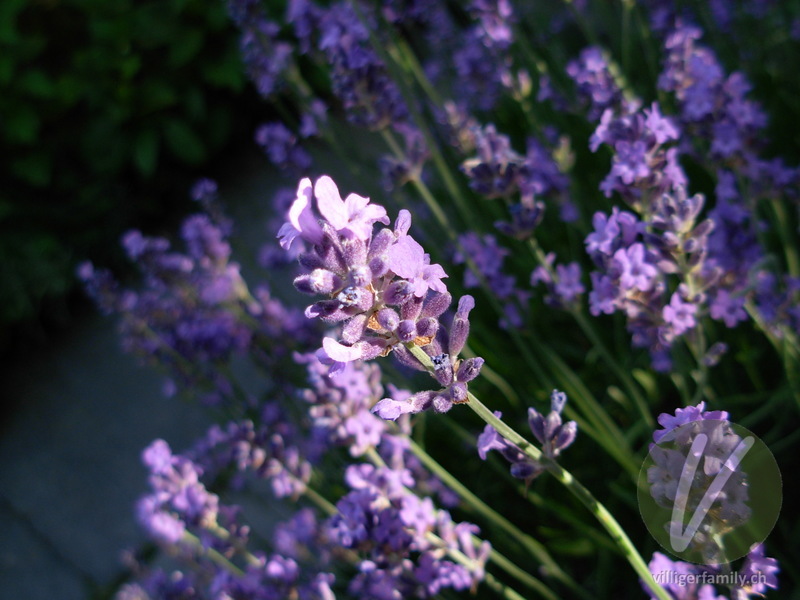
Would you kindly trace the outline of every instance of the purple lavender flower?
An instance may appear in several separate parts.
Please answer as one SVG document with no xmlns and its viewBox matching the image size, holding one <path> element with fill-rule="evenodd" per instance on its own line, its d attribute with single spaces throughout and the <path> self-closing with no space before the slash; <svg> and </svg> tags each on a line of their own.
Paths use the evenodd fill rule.
<svg viewBox="0 0 800 600">
<path fill-rule="evenodd" d="M 512 26 L 514 21 L 514 14 L 512 6 L 508 0 L 473 0 L 469 6 L 470 13 L 479 20 L 481 37 L 486 47 L 501 50 L 506 50 L 513 40 Z"/>
<path fill-rule="evenodd" d="M 695 327 L 697 323 L 695 317 L 697 310 L 697 305 L 684 301 L 678 293 L 674 293 L 669 304 L 664 307 L 663 312 L 664 321 L 671 326 L 674 335 L 678 336 Z"/>
<path fill-rule="evenodd" d="M 297 137 L 283 124 L 278 122 L 261 125 L 255 132 L 255 141 L 264 151 L 273 164 L 283 170 L 302 173 L 310 168 L 312 161 L 310 156 L 298 144 Z"/>
<path fill-rule="evenodd" d="M 661 115 L 658 103 L 653 103 L 651 107 L 642 111 L 629 106 L 625 112 L 618 114 L 609 109 L 604 110 L 600 123 L 590 140 L 590 149 L 595 152 L 602 143 L 612 147 L 615 153 L 611 170 L 599 187 L 608 198 L 615 192 L 619 193 L 628 204 L 641 211 L 648 212 L 649 207 L 640 205 L 646 193 L 654 193 L 656 197 L 686 184 L 686 177 L 677 161 L 677 150 L 663 145 L 679 138 L 678 130 L 671 120 Z"/>
<path fill-rule="evenodd" d="M 727 290 L 721 289 L 716 294 L 710 306 L 710 314 L 713 319 L 724 321 L 727 327 L 735 327 L 736 324 L 747 319 L 747 314 L 744 309 L 745 299 L 743 296 L 733 296 Z"/>
<path fill-rule="evenodd" d="M 282 227 L 279 233 L 282 247 L 288 249 L 298 235 L 311 244 L 320 244 L 323 238 L 323 234 L 312 209 L 312 196 L 316 201 L 318 210 L 333 228 L 347 237 L 353 237 L 366 242 L 370 237 L 374 223 L 379 222 L 389 224 L 384 207 L 369 204 L 369 199 L 353 194 L 342 200 L 336 185 L 329 176 L 319 177 L 312 190 L 311 180 L 307 178 L 301 180 L 298 187 L 297 198 L 289 210 L 289 222 Z"/>
<path fill-rule="evenodd" d="M 653 441 L 657 443 L 667 434 L 681 426 L 691 422 L 706 420 L 718 420 L 722 421 L 727 420 L 729 415 L 726 411 L 705 411 L 705 402 L 700 402 L 699 405 L 676 409 L 674 415 L 667 413 L 662 413 L 657 419 L 659 423 L 664 428 L 653 433 Z"/>
<path fill-rule="evenodd" d="M 764 544 L 756 544 L 749 552 L 739 572 L 745 582 L 743 586 L 738 586 L 733 592 L 731 600 L 745 600 L 751 596 L 762 597 L 769 589 L 778 589 L 778 583 L 777 574 L 780 570 L 776 559 L 765 556 Z"/>
<path fill-rule="evenodd" d="M 573 421 L 562 423 L 561 414 L 567 400 L 566 394 L 554 389 L 551 395 L 551 411 L 545 416 L 532 407 L 528 409 L 528 420 L 532 433 L 542 445 L 543 455 L 551 460 L 556 459 L 564 449 L 573 443 L 577 434 L 577 424 Z M 495 450 L 501 453 L 511 464 L 511 474 L 515 477 L 529 482 L 543 472 L 544 466 L 533 460 L 516 446 L 502 438 L 491 425 L 486 425 L 477 442 L 478 454 L 482 460 L 486 460 L 489 451 Z M 495 416 L 499 418 L 503 415 L 495 410 Z"/>
<path fill-rule="evenodd" d="M 490 124 L 482 128 L 478 128 L 473 131 L 474 140 L 477 156 L 467 160 L 460 167 L 470 180 L 470 187 L 480 194 L 489 198 L 496 198 L 509 197 L 519 189 L 525 159 L 512 149 L 508 136 L 498 133 L 494 125 Z"/>
<path fill-rule="evenodd" d="M 316 21 L 319 35 L 318 46 L 330 64 L 333 90 L 344 106 L 349 121 L 372 130 L 379 130 L 407 119 L 408 111 L 397 87 L 390 77 L 384 64 L 371 48 L 368 30 L 348 3 L 336 3 L 321 14 Z"/>
<path fill-rule="evenodd" d="M 547 304 L 556 307 L 568 307 L 574 305 L 579 299 L 580 295 L 586 291 L 582 281 L 582 273 L 580 265 L 575 261 L 566 265 L 560 264 L 554 265 L 556 257 L 554 253 L 548 253 L 545 258 L 546 264 L 540 265 L 532 272 L 530 282 L 532 286 L 544 283 L 548 292 L 544 299 Z"/>
<path fill-rule="evenodd" d="M 473 304 L 460 302 L 454 325 L 452 341 L 439 320 L 452 301 L 442 280 L 447 275 L 439 264 L 430 264 L 430 258 L 419 243 L 408 234 L 411 224 L 410 213 L 401 210 L 393 229 L 381 228 L 373 235 L 375 222 L 388 224 L 385 208 L 370 204 L 368 199 L 352 194 L 343 202 L 333 181 L 327 176 L 319 178 L 312 191 L 310 179 L 300 181 L 297 198 L 289 210 L 289 221 L 279 231 L 282 245 L 288 248 L 298 236 L 314 246 L 300 256 L 300 262 L 309 271 L 295 278 L 295 287 L 303 293 L 328 297 L 306 308 L 306 316 L 330 323 L 344 323 L 337 337 L 326 336 L 315 356 L 324 364 L 330 366 L 330 375 L 342 375 L 349 363 L 384 356 L 391 352 L 405 365 L 425 369 L 404 345 L 422 346 L 435 365 L 435 377 L 443 389 L 431 396 L 415 395 L 412 400 L 384 399 L 372 411 L 389 420 L 432 407 L 441 413 L 467 399 L 467 383 L 478 375 L 483 359 L 458 360 L 458 355 L 465 342 L 467 327 L 463 325 Z M 317 221 L 311 207 L 312 194 L 323 219 Z"/>
<path fill-rule="evenodd" d="M 459 248 L 452 259 L 455 264 L 463 264 L 470 260 L 470 268 L 465 271 L 464 284 L 465 288 L 474 288 L 480 286 L 482 279 L 490 289 L 503 304 L 505 309 L 505 315 L 500 322 L 502 328 L 517 327 L 522 325 L 522 316 L 517 309 L 517 305 L 526 306 L 531 293 L 518 288 L 514 277 L 503 271 L 503 264 L 505 257 L 509 254 L 509 250 L 499 245 L 495 236 L 488 234 L 481 236 L 473 232 L 469 232 L 458 237 Z"/>
<path fill-rule="evenodd" d="M 640 243 L 635 243 L 628 248 L 617 250 L 613 256 L 613 264 L 620 274 L 619 279 L 622 290 L 626 291 L 634 289 L 645 292 L 650 290 L 659 270 L 648 260 L 644 246 Z"/>
<path fill-rule="evenodd" d="M 589 106 L 588 118 L 592 121 L 597 121 L 606 109 L 620 107 L 623 101 L 622 91 L 612 75 L 609 62 L 601 49 L 597 47 L 590 47 L 583 50 L 578 59 L 569 62 L 566 69 L 567 73 L 577 85 L 577 90 L 580 100 Z"/>
<path fill-rule="evenodd" d="M 441 282 L 442 278 L 448 277 L 441 265 L 436 264 L 430 265 L 430 256 L 425 252 L 420 244 L 410 236 L 403 235 L 390 247 L 387 253 L 387 265 L 397 276 L 407 280 L 411 284 L 414 296 L 423 298 L 430 289 L 442 294 L 447 292 L 446 286 Z"/>
</svg>

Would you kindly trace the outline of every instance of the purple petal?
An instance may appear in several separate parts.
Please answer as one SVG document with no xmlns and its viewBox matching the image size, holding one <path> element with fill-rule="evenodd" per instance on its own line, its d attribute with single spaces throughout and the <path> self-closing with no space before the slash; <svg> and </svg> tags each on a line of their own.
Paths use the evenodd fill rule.
<svg viewBox="0 0 800 600">
<path fill-rule="evenodd" d="M 322 215 L 337 231 L 345 228 L 348 224 L 349 220 L 346 208 L 344 202 L 341 198 L 338 188 L 333 180 L 328 176 L 322 176 L 316 182 L 314 188 L 314 192 L 319 210 Z"/>
<path fill-rule="evenodd" d="M 311 203 L 312 192 L 310 179 L 304 178 L 298 183 L 297 197 L 290 208 L 288 213 L 289 223 L 303 238 L 312 243 L 317 244 L 321 242 L 322 238 L 322 231 L 313 213 Z M 282 246 L 286 243 L 285 248 L 288 248 L 296 235 L 289 239 L 285 226 L 280 229 L 284 232 L 284 237 L 281 241 Z M 284 243 L 284 239 L 288 240 Z"/>
<path fill-rule="evenodd" d="M 390 398 L 385 398 L 376 403 L 371 410 L 372 413 L 386 420 L 391 420 L 393 421 L 403 414 L 413 413 L 416 412 L 414 406 L 407 401 L 397 401 Z"/>
<path fill-rule="evenodd" d="M 424 251 L 421 245 L 410 236 L 405 235 L 399 238 L 395 244 L 391 246 L 387 252 L 389 268 L 398 276 L 407 279 L 413 278 L 417 275 L 424 265 Z"/>
<path fill-rule="evenodd" d="M 346 346 L 340 343 L 333 338 L 327 337 L 323 339 L 323 348 L 327 356 L 334 361 L 346 363 L 361 359 L 362 352 L 360 348 L 350 346 Z"/>
</svg>

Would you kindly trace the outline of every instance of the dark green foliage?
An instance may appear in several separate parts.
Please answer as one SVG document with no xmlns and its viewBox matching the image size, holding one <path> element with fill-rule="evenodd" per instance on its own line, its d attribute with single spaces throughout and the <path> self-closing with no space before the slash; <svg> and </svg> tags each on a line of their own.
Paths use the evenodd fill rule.
<svg viewBox="0 0 800 600">
<path fill-rule="evenodd" d="M 95 255 L 116 242 L 121 231 L 132 224 L 132 219 L 160 215 L 171 208 L 158 200 L 169 197 L 183 201 L 192 172 L 225 146 L 241 117 L 245 79 L 239 57 L 237 35 L 228 22 L 224 3 L 192 0 L 2 0 L 0 8 L 0 168 L 0 324 L 34 316 L 43 298 L 71 288 L 73 260 Z M 236 112 L 229 108 L 238 97 Z"/>
</svg>

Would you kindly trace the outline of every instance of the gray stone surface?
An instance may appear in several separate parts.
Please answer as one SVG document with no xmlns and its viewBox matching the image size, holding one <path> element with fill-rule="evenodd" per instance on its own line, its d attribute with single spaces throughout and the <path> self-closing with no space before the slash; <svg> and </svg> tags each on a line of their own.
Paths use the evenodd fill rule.
<svg viewBox="0 0 800 600">
<path fill-rule="evenodd" d="M 3 396 L 18 405 L 0 439 L 0 597 L 36 599 L 87 598 L 90 583 L 105 585 L 120 572 L 120 551 L 144 540 L 134 520 L 133 505 L 145 488 L 145 473 L 139 459 L 142 448 L 155 438 L 164 437 L 176 448 L 185 448 L 207 428 L 208 416 L 191 404 L 164 398 L 160 392 L 161 378 L 155 371 L 141 368 L 132 357 L 122 354 L 113 319 L 96 316 L 87 319 L 54 346 L 6 374 L 0 386 Z"/>
</svg>

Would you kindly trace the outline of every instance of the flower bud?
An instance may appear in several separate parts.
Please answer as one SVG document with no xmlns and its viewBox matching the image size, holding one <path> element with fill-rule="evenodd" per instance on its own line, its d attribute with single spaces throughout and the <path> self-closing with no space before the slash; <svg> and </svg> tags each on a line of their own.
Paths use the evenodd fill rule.
<svg viewBox="0 0 800 600">
<path fill-rule="evenodd" d="M 406 304 L 413 296 L 413 287 L 408 281 L 400 280 L 390 284 L 384 293 L 384 301 L 387 305 L 402 306 Z"/>
<path fill-rule="evenodd" d="M 484 359 L 478 357 L 477 357 L 464 360 L 459 367 L 456 377 L 457 381 L 465 383 L 471 381 L 477 377 L 484 363 Z"/>
<path fill-rule="evenodd" d="M 445 413 L 449 411 L 452 407 L 453 403 L 448 397 L 441 395 L 437 395 L 433 400 L 433 406 L 436 412 L 441 413 Z"/>
<path fill-rule="evenodd" d="M 422 306 L 421 316 L 426 317 L 433 317 L 437 318 L 446 311 L 452 301 L 452 296 L 448 293 L 439 293 L 429 296 Z"/>
<path fill-rule="evenodd" d="M 432 338 L 436 336 L 439 328 L 439 322 L 433 318 L 427 318 L 417 321 L 417 328 L 418 336 L 426 338 Z"/>
<path fill-rule="evenodd" d="M 381 327 L 389 331 L 393 331 L 397 328 L 400 321 L 399 315 L 393 309 L 385 308 L 379 311 L 376 316 L 376 320 Z"/>
<path fill-rule="evenodd" d="M 342 285 L 341 279 L 336 274 L 324 269 L 314 269 L 311 273 L 298 276 L 294 281 L 294 285 L 299 292 L 310 295 L 329 294 Z"/>
</svg>

